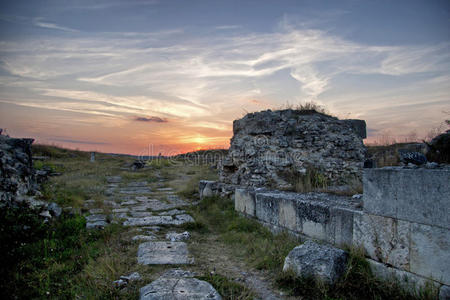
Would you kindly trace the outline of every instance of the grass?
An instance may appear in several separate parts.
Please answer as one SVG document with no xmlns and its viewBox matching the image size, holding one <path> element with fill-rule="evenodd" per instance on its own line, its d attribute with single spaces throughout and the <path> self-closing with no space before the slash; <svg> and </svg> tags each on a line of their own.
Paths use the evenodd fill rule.
<svg viewBox="0 0 450 300">
<path fill-rule="evenodd" d="M 85 227 L 86 223 L 84 217 L 77 215 L 64 214 L 58 220 L 51 223 L 46 223 L 33 212 L 26 207 L 10 208 L 0 210 L 1 216 L 0 241 L 2 256 L 0 275 L 3 287 L 0 291 L 3 300 L 12 298 L 27 299 L 49 298 L 58 299 L 71 299 L 76 297 L 79 287 L 78 278 L 84 273 L 84 267 L 99 256 L 104 242 L 112 237 L 120 229 L 112 226 L 103 231 L 88 232 Z"/>
<path fill-rule="evenodd" d="M 255 298 L 253 292 L 244 286 L 238 283 L 231 281 L 226 277 L 222 275 L 218 274 L 210 274 L 203 276 L 198 277 L 198 279 L 206 281 L 210 283 L 224 299 L 243 300 L 251 300 Z"/>
<path fill-rule="evenodd" d="M 262 270 L 279 271 L 283 264 L 284 260 L 287 255 L 299 242 L 285 233 L 276 235 L 272 234 L 268 229 L 262 226 L 254 220 L 240 216 L 234 209 L 234 205 L 230 200 L 218 197 L 205 197 L 198 206 L 191 209 L 192 214 L 198 223 L 202 224 L 199 228 L 203 234 L 206 226 L 207 232 L 220 235 L 220 241 L 232 248 L 235 255 L 242 259 L 246 260 L 251 266 Z"/>
</svg>

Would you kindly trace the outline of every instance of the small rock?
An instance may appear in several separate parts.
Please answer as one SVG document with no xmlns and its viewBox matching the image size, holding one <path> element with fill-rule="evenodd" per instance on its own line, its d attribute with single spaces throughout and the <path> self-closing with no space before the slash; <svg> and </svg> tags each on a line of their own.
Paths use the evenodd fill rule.
<svg viewBox="0 0 450 300">
<path fill-rule="evenodd" d="M 46 211 L 41 212 L 39 215 L 46 218 L 51 218 L 52 216 L 48 210 L 44 210 Z"/>
<path fill-rule="evenodd" d="M 96 214 L 103 213 L 103 209 L 99 208 L 95 208 L 97 209 L 91 209 L 90 208 L 89 213 L 94 214 Z"/>
<path fill-rule="evenodd" d="M 356 194 L 352 196 L 352 199 L 357 200 L 362 199 L 363 195 L 364 194 Z"/>
<path fill-rule="evenodd" d="M 109 183 L 120 183 L 122 180 L 121 176 L 106 176 L 106 181 Z"/>
<path fill-rule="evenodd" d="M 133 241 L 148 241 L 155 240 L 156 238 L 155 236 L 145 235 L 137 235 L 132 238 Z"/>
<path fill-rule="evenodd" d="M 188 240 L 190 237 L 190 233 L 186 231 L 182 233 L 171 232 L 167 233 L 165 237 L 166 239 L 172 241 L 172 242 L 179 241 Z"/>
<path fill-rule="evenodd" d="M 439 164 L 435 162 L 428 162 L 425 164 L 425 168 L 430 169 L 432 169 L 439 168 Z"/>
<path fill-rule="evenodd" d="M 450 286 L 444 285 L 440 288 L 439 295 L 439 300 L 449 300 L 450 298 Z"/>
<path fill-rule="evenodd" d="M 122 288 L 126 286 L 127 286 L 127 281 L 122 279 L 118 279 L 120 280 L 117 280 L 113 282 L 114 286 L 114 287 L 118 288 Z"/>
<path fill-rule="evenodd" d="M 48 205 L 48 208 L 50 212 L 53 216 L 58 217 L 62 214 L 62 208 L 57 204 L 53 202 Z"/>
<path fill-rule="evenodd" d="M 140 275 L 138 272 L 133 272 L 133 273 L 127 276 L 121 276 L 120 279 L 123 280 L 127 281 L 128 282 L 132 282 L 136 281 L 141 280 L 141 276 Z"/>
</svg>

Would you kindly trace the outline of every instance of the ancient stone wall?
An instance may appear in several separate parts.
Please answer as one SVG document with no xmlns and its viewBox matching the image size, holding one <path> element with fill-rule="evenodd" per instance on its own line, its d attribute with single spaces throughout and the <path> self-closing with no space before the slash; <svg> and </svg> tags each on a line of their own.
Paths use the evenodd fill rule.
<svg viewBox="0 0 450 300">
<path fill-rule="evenodd" d="M 268 187 L 285 190 L 291 190 L 295 188 L 296 180 L 307 175 L 312 170 L 316 181 L 320 185 L 343 185 L 352 180 L 360 180 L 366 152 L 363 140 L 366 136 L 366 129 L 365 122 L 361 120 L 343 120 L 313 111 L 288 110 L 268 111 L 247 114 L 244 118 L 233 121 L 233 135 L 228 155 L 222 162 L 220 169 L 220 181 L 226 184 L 231 184 L 243 186 Z"/>
<path fill-rule="evenodd" d="M 17 201 L 21 201 L 34 191 L 35 186 L 34 177 L 34 172 L 32 166 L 31 145 L 34 139 L 25 139 L 11 138 L 4 135 L 0 135 L 0 204 L 11 203 Z"/>
<path fill-rule="evenodd" d="M 254 218 L 274 231 L 287 231 L 295 235 L 328 243 L 338 247 L 353 245 L 364 249 L 373 272 L 379 276 L 389 279 L 395 277 L 403 282 L 407 288 L 419 289 L 429 282 L 436 288 L 441 288 L 441 293 L 450 288 L 450 211 L 450 165 L 442 165 L 431 167 L 390 167 L 375 169 L 365 169 L 363 178 L 364 194 L 351 197 L 339 196 L 323 193 L 295 193 L 272 191 L 262 188 L 236 187 L 234 195 L 235 210 L 249 217 Z M 220 192 L 219 184 L 209 181 L 200 183 L 200 195 L 209 196 Z"/>
</svg>

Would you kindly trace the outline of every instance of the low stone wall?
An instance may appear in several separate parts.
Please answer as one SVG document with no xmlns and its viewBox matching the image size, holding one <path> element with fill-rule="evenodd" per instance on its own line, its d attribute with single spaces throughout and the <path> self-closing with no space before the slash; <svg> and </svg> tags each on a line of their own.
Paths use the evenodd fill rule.
<svg viewBox="0 0 450 300">
<path fill-rule="evenodd" d="M 436 288 L 449 289 L 450 279 L 450 168 L 434 169 L 407 169 L 399 167 L 377 169 L 364 169 L 364 194 L 361 200 L 356 197 L 346 197 L 320 193 L 299 194 L 275 191 L 259 188 L 236 188 L 234 196 L 235 210 L 253 218 L 275 231 L 286 230 L 298 236 L 319 240 L 340 247 L 347 245 L 359 246 L 364 248 L 370 264 L 375 274 L 388 279 L 392 276 L 405 280 L 405 285 L 411 288 L 420 288 L 428 282 L 433 284 Z M 208 195 L 214 194 L 213 189 L 207 190 Z M 209 181 L 209 186 L 215 185 Z"/>
</svg>

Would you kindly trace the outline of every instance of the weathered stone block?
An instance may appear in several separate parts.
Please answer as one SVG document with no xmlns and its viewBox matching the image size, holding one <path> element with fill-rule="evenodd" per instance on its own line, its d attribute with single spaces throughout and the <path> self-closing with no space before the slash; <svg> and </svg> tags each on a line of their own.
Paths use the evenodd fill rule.
<svg viewBox="0 0 450 300">
<path fill-rule="evenodd" d="M 364 191 L 364 211 L 370 214 L 378 215 L 406 220 L 412 222 L 437 226 L 450 229 L 450 169 L 408 169 L 397 167 L 390 167 L 378 169 L 364 169 L 363 177 Z"/>
<path fill-rule="evenodd" d="M 255 216 L 255 193 L 253 190 L 249 189 L 236 189 L 235 192 L 235 210 L 242 213 L 252 216 Z"/>
<path fill-rule="evenodd" d="M 340 249 L 324 245 L 321 245 L 311 241 L 307 241 L 303 244 L 296 247 L 289 253 L 284 262 L 283 271 L 293 270 L 299 277 L 312 276 L 329 284 L 333 284 L 343 273 L 345 270 L 348 256 L 346 252 Z"/>
<path fill-rule="evenodd" d="M 447 285 L 450 285 L 450 230 L 426 225 L 413 223 L 411 226 L 410 259 L 410 271 L 423 276 L 428 277 Z"/>
<path fill-rule="evenodd" d="M 420 290 L 426 287 L 432 288 L 437 295 L 440 284 L 418 275 L 405 271 L 397 269 L 375 261 L 370 259 L 367 259 L 371 269 L 372 273 L 377 277 L 383 279 L 387 281 L 396 281 L 405 289 L 412 292 L 420 292 Z"/>
<path fill-rule="evenodd" d="M 200 199 L 202 199 L 204 197 L 210 197 L 216 195 L 217 195 L 217 184 L 219 184 L 215 181 L 213 181 L 201 180 L 199 183 L 199 189 Z"/>
<path fill-rule="evenodd" d="M 258 219 L 264 222 L 274 225 L 279 225 L 278 215 L 279 217 L 279 199 L 274 197 L 273 198 L 274 194 L 270 193 L 257 193 L 255 196 L 255 214 Z"/>
<path fill-rule="evenodd" d="M 408 271 L 410 266 L 409 255 L 409 250 L 411 226 L 410 222 L 379 216 L 370 215 L 364 213 L 354 214 L 353 237 L 353 244 L 357 246 L 363 246 L 368 256 L 373 259 Z"/>
</svg>

